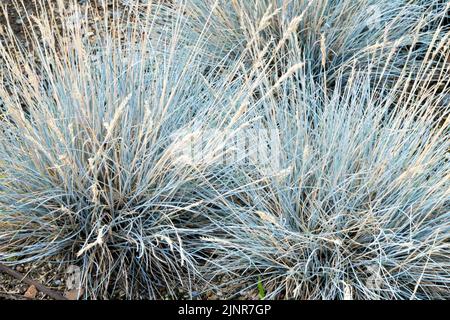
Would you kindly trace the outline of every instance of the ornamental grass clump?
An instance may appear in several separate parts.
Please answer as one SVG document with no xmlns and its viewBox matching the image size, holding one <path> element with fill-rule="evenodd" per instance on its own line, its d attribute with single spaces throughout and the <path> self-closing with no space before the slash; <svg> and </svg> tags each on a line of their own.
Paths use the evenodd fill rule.
<svg viewBox="0 0 450 320">
<path fill-rule="evenodd" d="M 179 289 L 190 295 L 191 283 L 200 276 L 196 264 L 198 232 L 203 226 L 201 216 L 196 212 L 195 197 L 191 195 L 192 183 L 198 173 L 193 168 L 178 164 L 176 136 L 179 131 L 190 126 L 194 119 L 200 125 L 218 117 L 232 85 L 223 80 L 202 75 L 202 65 L 195 61 L 196 49 L 181 49 L 175 37 L 153 33 L 150 17 L 138 25 L 146 25 L 145 32 L 116 21 L 99 20 L 89 35 L 88 15 L 95 13 L 74 5 L 71 11 L 58 7 L 42 12 L 40 18 L 27 16 L 33 27 L 28 35 L 32 50 L 17 45 L 7 46 L 0 44 L 0 51 L 3 63 L 0 88 L 0 95 L 3 105 L 1 126 L 0 161 L 2 174 L 0 178 L 0 260 L 4 262 L 61 261 L 81 266 L 84 296 L 91 298 L 112 298 L 121 290 L 126 298 L 143 297 L 147 298 L 176 297 Z M 57 18 L 50 15 L 60 10 L 63 21 L 57 28 Z M 7 29 L 8 37 L 15 39 L 12 30 Z"/>
<path fill-rule="evenodd" d="M 309 73 L 326 88 L 331 88 L 338 82 L 346 81 L 354 66 L 368 68 L 368 62 L 372 63 L 376 69 L 369 73 L 373 81 L 384 86 L 392 86 L 405 69 L 417 76 L 429 49 L 437 47 L 448 41 L 450 5 L 444 1 L 437 0 L 429 1 L 383 1 L 361 0 L 354 1 L 302 0 L 252 0 L 238 1 L 216 0 L 175 0 L 166 15 L 170 21 L 171 14 L 184 21 L 189 31 L 184 38 L 201 39 L 205 42 L 206 57 L 220 59 L 226 55 L 242 55 L 248 66 L 262 60 L 270 69 L 271 74 L 279 76 L 288 70 L 290 60 L 285 58 L 294 51 L 298 51 Z M 439 56 L 433 62 L 444 66 Z M 202 37 L 206 33 L 208 38 Z"/>
<path fill-rule="evenodd" d="M 450 119 L 450 51 L 449 4 L 443 1 L 321 1 L 234 0 L 108 1 L 67 2 L 35 0 L 35 13 L 22 10 L 23 38 L 19 38 L 9 24 L 0 28 L 0 262 L 10 265 L 50 261 L 63 267 L 81 267 L 81 298 L 179 298 L 208 297 L 220 290 L 222 298 L 304 299 L 450 299 Z M 14 1 L 16 7 L 25 9 L 24 2 Z"/>
<path fill-rule="evenodd" d="M 226 297 L 232 298 L 257 288 L 265 288 L 265 299 L 448 299 L 450 280 L 449 242 L 450 228 L 450 137 L 449 104 L 443 108 L 445 94 L 430 94 L 425 88 L 418 96 L 398 95 L 396 89 L 385 93 L 386 98 L 380 98 L 371 84 L 370 77 L 355 71 L 351 76 L 352 84 L 339 84 L 330 96 L 300 69 L 263 101 L 257 100 L 268 116 L 257 124 L 278 133 L 279 138 L 270 142 L 278 151 L 269 163 L 272 170 L 258 170 L 259 162 L 247 161 L 255 167 L 251 172 L 237 168 L 230 175 L 243 178 L 239 184 L 230 184 L 227 178 L 216 196 L 218 210 L 210 209 L 209 218 L 224 231 L 204 238 L 206 247 L 215 253 L 215 259 L 206 263 L 204 272 L 213 278 L 222 277 L 217 289 L 234 288 Z M 408 82 L 396 83 L 397 88 L 404 89 Z M 271 92 L 273 88 L 269 85 L 264 92 Z"/>
</svg>

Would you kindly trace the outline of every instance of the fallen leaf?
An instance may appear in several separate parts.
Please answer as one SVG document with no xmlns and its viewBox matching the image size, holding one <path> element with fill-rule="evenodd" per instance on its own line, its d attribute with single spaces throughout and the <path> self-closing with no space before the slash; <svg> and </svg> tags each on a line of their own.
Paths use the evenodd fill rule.
<svg viewBox="0 0 450 320">
<path fill-rule="evenodd" d="M 78 300 L 79 298 L 83 293 L 83 289 L 71 289 L 73 290 L 69 290 L 64 293 L 64 297 L 65 297 L 69 300 Z"/>
<path fill-rule="evenodd" d="M 74 265 L 70 265 L 67 269 L 66 274 L 66 286 L 68 291 L 73 290 L 75 290 L 81 287 L 81 272 L 79 267 Z"/>
<path fill-rule="evenodd" d="M 33 285 L 31 285 L 24 294 L 25 297 L 28 298 L 35 298 L 37 294 L 37 290 L 35 286 Z"/>
</svg>

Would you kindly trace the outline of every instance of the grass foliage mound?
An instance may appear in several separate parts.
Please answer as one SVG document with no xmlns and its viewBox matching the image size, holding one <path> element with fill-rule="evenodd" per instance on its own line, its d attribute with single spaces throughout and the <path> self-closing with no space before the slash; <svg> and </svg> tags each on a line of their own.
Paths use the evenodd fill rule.
<svg viewBox="0 0 450 320">
<path fill-rule="evenodd" d="M 99 1 L 80 4 L 58 1 L 49 6 L 37 0 L 35 13 L 23 13 L 26 41 L 19 40 L 9 24 L 1 29 L 0 56 L 0 262 L 12 265 L 25 262 L 50 261 L 81 266 L 84 298 L 112 298 L 121 290 L 127 298 L 180 298 L 180 290 L 190 297 L 207 295 L 220 290 L 223 298 L 235 298 L 253 293 L 267 299 L 450 299 L 450 5 L 444 1 L 392 1 L 188 0 L 127 2 L 124 10 L 121 1 Z"/>
</svg>

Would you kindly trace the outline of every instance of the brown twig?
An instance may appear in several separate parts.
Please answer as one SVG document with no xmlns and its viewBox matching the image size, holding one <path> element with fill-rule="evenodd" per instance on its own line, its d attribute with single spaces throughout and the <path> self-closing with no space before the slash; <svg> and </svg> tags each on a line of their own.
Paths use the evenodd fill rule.
<svg viewBox="0 0 450 320">
<path fill-rule="evenodd" d="M 40 291 L 50 297 L 56 300 L 68 300 L 67 298 L 56 292 L 35 281 L 16 271 L 3 264 L 0 263 L 0 272 L 3 272 L 10 275 L 19 280 L 29 285 L 34 285 L 38 291 Z"/>
</svg>

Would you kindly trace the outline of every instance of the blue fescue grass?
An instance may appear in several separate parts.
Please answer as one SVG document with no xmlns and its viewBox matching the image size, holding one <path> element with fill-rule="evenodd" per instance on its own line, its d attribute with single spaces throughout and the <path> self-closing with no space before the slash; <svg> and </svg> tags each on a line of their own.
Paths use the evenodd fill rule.
<svg viewBox="0 0 450 320">
<path fill-rule="evenodd" d="M 347 79 L 354 66 L 369 68 L 369 62 L 374 66 L 370 74 L 374 82 L 382 82 L 384 86 L 392 85 L 405 69 L 415 73 L 421 66 L 429 49 L 437 47 L 440 40 L 445 40 L 450 29 L 448 24 L 449 14 L 449 4 L 438 0 L 428 1 L 385 1 L 359 0 L 355 1 L 263 0 L 230 1 L 222 0 L 174 0 L 178 6 L 168 11 L 181 12 L 189 32 L 184 33 L 188 39 L 203 39 L 209 59 L 215 56 L 217 60 L 226 55 L 243 55 L 248 65 L 260 60 L 271 66 L 274 75 L 279 75 L 286 71 L 286 58 L 293 50 L 300 52 L 308 72 L 314 76 L 314 81 L 323 82 L 325 86 L 331 87 L 337 82 Z M 175 14 L 178 20 L 181 14 Z"/>
<path fill-rule="evenodd" d="M 122 290 L 126 298 L 179 298 L 178 288 L 192 298 L 195 290 L 204 293 L 220 289 L 226 299 L 250 291 L 264 299 L 449 299 L 450 270 L 448 241 L 450 232 L 449 84 L 448 6 L 438 1 L 220 1 L 174 0 L 168 6 L 157 1 L 131 6 L 129 12 L 111 19 L 85 7 L 59 5 L 47 11 L 41 7 L 39 20 L 27 14 L 25 21 L 36 26 L 28 33 L 29 49 L 20 45 L 9 27 L 2 31 L 12 46 L 0 43 L 1 65 L 0 99 L 2 106 L 0 149 L 0 261 L 11 264 L 58 258 L 81 266 L 84 298 L 110 298 Z M 261 147 L 269 152 L 269 163 L 249 151 Z M 245 147 L 233 145 L 242 135 L 250 141 Z M 201 150 L 201 156 L 189 157 L 185 150 Z"/>
<path fill-rule="evenodd" d="M 184 191 L 195 178 L 196 172 L 190 167 L 176 165 L 176 147 L 172 135 L 190 124 L 194 118 L 206 120 L 209 113 L 219 115 L 227 93 L 232 84 L 202 75 L 202 65 L 195 61 L 196 50 L 179 49 L 177 39 L 163 35 L 155 36 L 151 28 L 142 32 L 105 21 L 103 37 L 86 38 L 80 30 L 87 27 L 87 18 L 83 18 L 77 6 L 72 14 L 80 18 L 71 25 L 65 24 L 57 41 L 52 41 L 51 19 L 43 19 L 37 30 L 43 37 L 33 35 L 29 38 L 37 48 L 30 59 L 24 49 L 1 46 L 0 50 L 6 63 L 0 95 L 5 104 L 0 151 L 0 161 L 3 173 L 0 186 L 1 219 L 0 240 L 0 259 L 4 261 L 14 257 L 16 263 L 42 260 L 62 254 L 64 260 L 82 262 L 84 295 L 93 298 L 106 298 L 119 287 L 124 288 L 126 297 L 139 297 L 142 289 L 149 298 L 163 298 L 161 288 L 170 297 L 177 297 L 176 287 L 190 293 L 192 280 L 200 276 L 196 265 L 195 228 L 201 228 L 201 219 L 197 219 L 195 199 Z"/>
<path fill-rule="evenodd" d="M 263 103 L 268 115 L 259 125 L 278 130 L 282 146 L 279 154 L 281 165 L 269 175 L 259 172 L 257 162 L 252 174 L 239 169 L 229 174 L 245 178 L 240 184 L 222 185 L 218 210 L 210 210 L 210 218 L 222 231 L 213 236 L 204 238 L 215 254 L 215 259 L 207 263 L 204 273 L 214 276 L 229 275 L 220 287 L 240 287 L 241 291 L 256 290 L 256 285 L 265 287 L 267 299 L 293 298 L 298 299 L 445 299 L 449 297 L 450 273 L 449 253 L 450 211 L 449 112 L 448 104 L 442 112 L 441 106 L 444 94 L 428 95 L 424 92 L 417 96 L 403 95 L 399 97 L 396 90 L 389 91 L 383 99 L 375 91 L 369 78 L 354 71 L 352 85 L 338 86 L 330 96 L 319 87 L 314 88 L 310 84 L 315 82 L 301 71 L 280 86 L 276 97 L 271 97 Z M 403 89 L 407 82 L 396 84 Z M 271 92 L 270 84 L 263 92 Z M 232 291 L 228 297 L 235 297 Z"/>
</svg>

